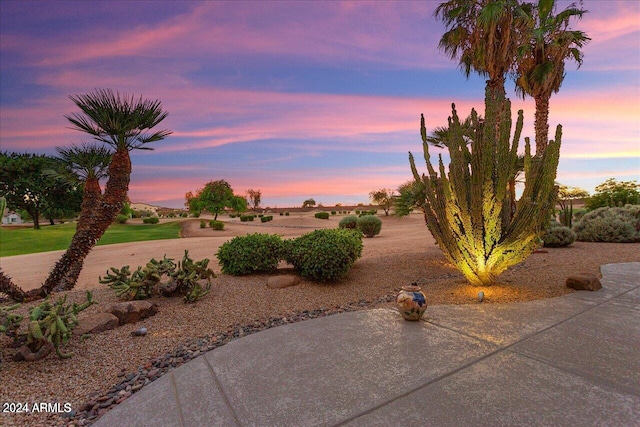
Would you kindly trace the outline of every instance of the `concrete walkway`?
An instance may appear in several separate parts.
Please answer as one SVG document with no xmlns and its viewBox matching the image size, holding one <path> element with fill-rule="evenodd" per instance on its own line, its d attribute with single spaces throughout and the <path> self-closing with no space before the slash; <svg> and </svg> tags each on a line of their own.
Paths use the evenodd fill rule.
<svg viewBox="0 0 640 427">
<path fill-rule="evenodd" d="M 273 328 L 234 341 L 185 364 L 147 386 L 98 420 L 95 427 L 129 426 L 398 426 L 640 426 L 640 263 L 609 264 L 601 267 L 603 289 L 597 292 L 580 291 L 558 298 L 522 303 L 428 307 L 424 322 L 405 322 L 396 311 L 381 309 L 346 313 Z"/>
</svg>

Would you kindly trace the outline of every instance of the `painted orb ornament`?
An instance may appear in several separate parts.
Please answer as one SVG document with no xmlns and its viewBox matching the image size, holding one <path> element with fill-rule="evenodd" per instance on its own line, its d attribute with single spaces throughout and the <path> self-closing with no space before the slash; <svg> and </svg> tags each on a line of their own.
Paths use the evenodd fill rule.
<svg viewBox="0 0 640 427">
<path fill-rule="evenodd" d="M 421 319 L 427 308 L 427 304 L 425 294 L 422 292 L 420 287 L 415 284 L 408 286 L 403 286 L 396 299 L 396 304 L 399 311 L 405 320 L 416 321 Z"/>
</svg>

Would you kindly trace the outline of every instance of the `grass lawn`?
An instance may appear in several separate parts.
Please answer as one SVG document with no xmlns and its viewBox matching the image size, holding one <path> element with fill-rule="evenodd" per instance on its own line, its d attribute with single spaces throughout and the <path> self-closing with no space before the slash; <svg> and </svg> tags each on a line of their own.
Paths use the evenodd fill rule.
<svg viewBox="0 0 640 427">
<path fill-rule="evenodd" d="M 0 257 L 3 257 L 33 253 L 67 249 L 75 232 L 76 223 L 66 223 L 61 225 L 49 226 L 44 226 L 39 230 L 27 228 L 0 227 Z M 177 221 L 159 224 L 112 224 L 97 244 L 102 245 L 130 242 L 179 238 L 181 224 Z"/>
</svg>

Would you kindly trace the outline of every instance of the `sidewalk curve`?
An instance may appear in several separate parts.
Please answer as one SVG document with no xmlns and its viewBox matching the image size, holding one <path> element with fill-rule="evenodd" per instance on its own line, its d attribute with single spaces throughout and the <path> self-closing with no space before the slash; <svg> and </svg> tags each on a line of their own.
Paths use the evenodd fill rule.
<svg viewBox="0 0 640 427">
<path fill-rule="evenodd" d="M 579 291 L 559 298 L 512 304 L 487 304 L 429 307 L 422 322 L 406 322 L 394 310 L 382 309 L 344 313 L 273 328 L 232 341 L 162 376 L 97 420 L 95 426 L 374 426 L 640 426 L 640 263 L 608 264 L 601 267 L 603 289 L 596 292 Z"/>
</svg>

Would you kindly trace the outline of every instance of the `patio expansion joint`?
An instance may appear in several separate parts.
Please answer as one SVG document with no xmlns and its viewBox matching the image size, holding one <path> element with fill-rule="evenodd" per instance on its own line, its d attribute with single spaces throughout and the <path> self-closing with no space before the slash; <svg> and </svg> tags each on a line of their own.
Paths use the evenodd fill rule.
<svg viewBox="0 0 640 427">
<path fill-rule="evenodd" d="M 236 426 L 240 427 L 242 424 L 240 421 L 236 412 L 216 375 L 214 370 L 205 354 L 201 356 L 204 360 L 211 375 L 213 381 L 220 394 L 222 397 L 225 404 L 229 410 L 234 420 Z"/>
<path fill-rule="evenodd" d="M 180 419 L 180 426 L 183 427 L 185 426 L 185 420 L 183 414 L 182 408 L 180 402 L 177 386 L 173 372 L 168 373 L 171 385 L 171 389 L 177 406 L 179 421 Z"/>
</svg>

